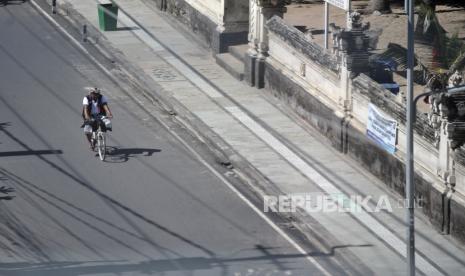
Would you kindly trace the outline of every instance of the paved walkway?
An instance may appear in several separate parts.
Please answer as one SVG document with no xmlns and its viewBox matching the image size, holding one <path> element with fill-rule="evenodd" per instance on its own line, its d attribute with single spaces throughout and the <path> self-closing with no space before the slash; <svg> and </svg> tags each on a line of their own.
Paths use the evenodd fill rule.
<svg viewBox="0 0 465 276">
<path fill-rule="evenodd" d="M 304 123 L 282 111 L 283 107 L 264 95 L 266 91 L 252 88 L 232 77 L 216 63 L 210 52 L 193 43 L 191 39 L 168 23 L 154 7 L 139 0 L 116 0 L 121 10 L 118 16 L 120 30 L 103 34 L 114 47 L 123 53 L 130 62 L 140 68 L 168 93 L 204 123 L 267 178 L 277 186 L 283 194 L 321 194 L 336 195 L 354 210 L 364 204 L 350 197 L 354 195 L 374 197 L 367 205 L 373 210 L 380 198 L 387 198 L 391 204 L 392 212 L 370 212 L 364 207 L 360 212 L 307 212 L 310 217 L 336 239 L 327 242 L 336 247 L 346 247 L 376 274 L 393 275 L 405 275 L 405 228 L 403 224 L 405 210 L 397 205 L 400 198 L 386 190 L 383 184 L 326 144 L 323 138 Z M 417 270 L 429 275 L 450 274 L 455 275 L 462 274 L 465 267 L 465 252 L 435 230 L 421 218 L 416 220 L 417 236 Z M 95 0 L 63 0 L 69 3 L 97 28 L 98 22 Z"/>
</svg>

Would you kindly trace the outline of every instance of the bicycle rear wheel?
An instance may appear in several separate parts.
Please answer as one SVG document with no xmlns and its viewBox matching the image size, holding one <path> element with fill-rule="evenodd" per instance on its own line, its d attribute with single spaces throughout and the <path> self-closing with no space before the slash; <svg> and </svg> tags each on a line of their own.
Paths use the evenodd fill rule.
<svg viewBox="0 0 465 276">
<path fill-rule="evenodd" d="M 97 146 L 99 157 L 101 161 L 104 161 L 106 156 L 106 141 L 105 136 L 103 132 L 98 132 L 97 135 Z"/>
</svg>

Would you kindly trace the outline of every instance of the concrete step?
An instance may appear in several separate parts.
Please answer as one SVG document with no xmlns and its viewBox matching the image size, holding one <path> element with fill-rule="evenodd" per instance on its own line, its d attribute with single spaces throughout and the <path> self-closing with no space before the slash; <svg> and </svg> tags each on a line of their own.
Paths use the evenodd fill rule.
<svg viewBox="0 0 465 276">
<path fill-rule="evenodd" d="M 221 53 L 223 54 L 219 54 L 215 55 L 216 62 L 227 71 L 237 79 L 242 81 L 244 77 L 244 63 L 231 54 L 229 53 Z"/>
<path fill-rule="evenodd" d="M 228 48 L 228 52 L 238 59 L 245 63 L 245 56 L 249 47 L 249 45 L 247 44 L 240 44 L 242 45 L 229 46 Z"/>
</svg>

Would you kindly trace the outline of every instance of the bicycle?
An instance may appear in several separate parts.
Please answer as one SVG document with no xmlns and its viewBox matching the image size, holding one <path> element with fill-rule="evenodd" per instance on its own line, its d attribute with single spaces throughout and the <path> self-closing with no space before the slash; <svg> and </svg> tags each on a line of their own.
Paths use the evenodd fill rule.
<svg viewBox="0 0 465 276">
<path fill-rule="evenodd" d="M 104 116 L 102 116 L 91 120 L 90 123 L 92 127 L 92 132 L 91 141 L 92 145 L 96 146 L 97 148 L 98 154 L 101 161 L 104 161 L 106 156 L 106 129 L 104 121 L 107 118 Z"/>
</svg>

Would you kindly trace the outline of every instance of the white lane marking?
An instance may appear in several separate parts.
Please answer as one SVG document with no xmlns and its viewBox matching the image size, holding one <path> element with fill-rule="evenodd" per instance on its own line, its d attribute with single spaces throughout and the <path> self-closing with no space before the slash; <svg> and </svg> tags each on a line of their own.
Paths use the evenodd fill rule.
<svg viewBox="0 0 465 276">
<path fill-rule="evenodd" d="M 402 256 L 406 259 L 406 244 L 364 210 L 360 205 L 352 200 L 329 181 L 310 166 L 306 162 L 257 123 L 245 113 L 238 106 L 226 107 L 230 114 L 242 122 L 245 126 L 259 137 L 272 148 L 281 154 L 287 160 L 330 195 L 343 195 L 345 198 L 345 202 L 349 202 L 353 210 L 363 210 L 359 212 L 352 213 L 357 219 L 386 243 L 392 247 Z M 223 97 L 217 89 L 203 79 L 183 62 L 167 51 L 167 54 L 161 57 L 175 68 L 205 93 L 212 98 L 216 98 Z M 442 273 L 416 252 L 416 257 L 417 263 L 416 267 L 426 274 L 431 275 L 442 275 Z M 141 32 L 134 33 L 149 46 L 156 45 L 155 51 L 159 51 L 159 47 L 164 47 L 147 34 L 140 36 Z M 126 24 L 140 27 L 135 22 L 125 15 Z"/>
<path fill-rule="evenodd" d="M 182 138 L 173 131 L 172 131 L 170 127 L 163 122 L 159 121 L 164 127 L 170 133 L 192 153 L 194 157 L 195 157 L 216 176 L 249 207 L 273 229 L 295 248 L 300 253 L 305 256 L 307 260 L 311 263 L 326 276 L 332 276 L 329 272 L 315 260 L 312 256 L 308 256 L 308 253 L 278 226 L 270 219 L 265 215 L 250 201 L 241 193 L 222 175 L 218 172 L 205 160 Z M 81 49 L 83 53 L 93 60 L 111 79 L 115 77 L 101 64 L 75 39 L 51 17 L 33 0 L 29 1 L 63 33 L 74 43 Z"/>
</svg>

